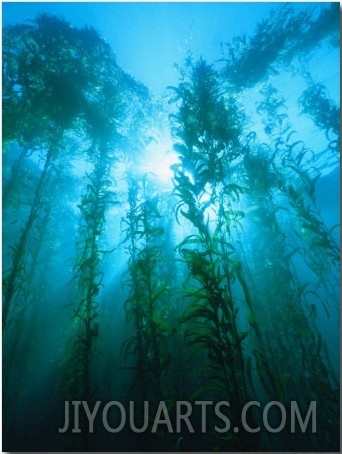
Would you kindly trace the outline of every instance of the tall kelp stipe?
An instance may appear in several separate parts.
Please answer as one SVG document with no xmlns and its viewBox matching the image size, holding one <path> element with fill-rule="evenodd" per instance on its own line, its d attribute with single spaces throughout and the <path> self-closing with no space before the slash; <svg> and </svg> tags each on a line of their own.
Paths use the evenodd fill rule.
<svg viewBox="0 0 342 454">
<path fill-rule="evenodd" d="M 47 223 L 50 210 L 56 215 L 55 204 L 61 177 L 61 168 L 64 174 L 68 170 L 69 148 L 66 144 L 68 137 L 70 142 L 77 132 L 80 119 L 80 105 L 83 99 L 83 90 L 88 82 L 87 78 L 78 77 L 84 72 L 84 65 L 78 64 L 78 74 L 72 74 L 70 61 L 61 66 L 60 61 L 67 58 L 69 45 L 76 53 L 83 45 L 80 33 L 71 30 L 67 23 L 45 16 L 40 16 L 33 25 L 17 26 L 9 29 L 4 38 L 4 60 L 3 64 L 4 96 L 3 114 L 5 118 L 3 139 L 5 144 L 13 144 L 5 147 L 7 155 L 19 150 L 19 156 L 11 170 L 6 188 L 9 192 L 5 196 L 4 201 L 9 203 L 4 208 L 5 212 L 11 208 L 17 210 L 22 200 L 10 199 L 10 193 L 18 183 L 17 178 L 24 177 L 22 188 L 23 194 L 30 190 L 31 195 L 26 212 L 19 211 L 21 226 L 15 241 L 11 246 L 12 255 L 9 267 L 5 266 L 3 302 L 3 319 L 4 345 L 15 345 L 17 341 L 11 344 L 13 333 L 6 334 L 12 323 L 16 325 L 14 336 L 18 337 L 22 332 L 21 322 L 22 312 L 28 309 L 35 312 L 40 298 L 32 298 L 37 285 L 43 288 L 42 283 L 31 278 L 37 274 L 35 267 L 39 249 L 43 247 L 41 232 L 52 225 Z M 60 94 L 61 83 L 64 89 L 65 97 Z M 70 77 L 66 79 L 64 71 L 70 72 Z M 5 368 L 8 375 L 11 371 L 11 367 Z M 5 167 L 7 159 L 10 163 L 12 158 L 6 156 Z M 15 352 L 11 350 L 13 357 Z"/>
<path fill-rule="evenodd" d="M 16 303 L 13 299 L 23 286 L 22 277 L 26 273 L 23 269 L 24 256 L 27 251 L 29 238 L 34 224 L 39 218 L 39 211 L 44 191 L 52 172 L 52 166 L 55 158 L 58 153 L 61 141 L 61 126 L 52 108 L 47 112 L 42 109 L 47 124 L 50 120 L 51 124 L 41 128 L 40 149 L 46 151 L 37 156 L 43 163 L 43 169 L 37 183 L 27 220 L 21 231 L 20 239 L 13 248 L 13 257 L 11 267 L 5 278 L 4 286 L 3 329 L 7 328 L 8 319 L 13 307 Z M 35 105 L 35 90 L 26 92 L 20 82 L 26 77 L 32 77 L 32 86 L 36 81 L 36 74 L 18 64 L 18 60 L 22 59 L 25 51 L 25 45 L 19 41 L 14 52 L 5 53 L 4 68 L 6 82 L 4 86 L 5 97 L 4 110 L 5 117 L 13 120 L 8 126 L 4 125 L 4 141 L 17 141 L 22 151 L 8 183 L 8 189 L 10 190 L 23 158 L 33 152 L 34 146 L 38 141 L 36 137 L 30 137 L 30 132 L 28 126 L 28 119 L 29 111 L 25 112 L 26 118 L 22 115 L 18 115 L 17 111 L 21 103 L 25 106 Z M 24 39 L 31 40 L 33 48 L 27 59 L 27 67 L 34 58 L 34 44 L 38 37 L 34 27 L 27 27 L 24 31 Z M 18 125 L 18 117 L 23 123 Z M 45 82 L 38 80 L 38 85 Z M 16 32 L 12 30 L 14 37 Z M 12 151 L 8 148 L 8 154 Z"/>
<path fill-rule="evenodd" d="M 276 310 L 277 305 L 281 304 L 281 315 L 275 318 L 272 314 L 272 323 L 275 327 L 275 320 L 289 317 L 289 323 L 283 323 L 277 330 L 278 334 L 284 331 L 284 345 L 279 350 L 290 348 L 292 357 L 296 349 L 300 346 L 298 359 L 307 370 L 303 375 L 307 377 L 308 383 L 303 383 L 295 393 L 295 386 L 302 382 L 302 377 L 297 377 L 293 383 L 288 383 L 289 389 L 296 394 L 304 397 L 303 388 L 308 390 L 307 401 L 320 388 L 319 395 L 324 396 L 324 400 L 319 402 L 327 414 L 336 411 L 338 385 L 335 376 L 335 372 L 331 367 L 319 332 L 316 325 L 316 298 L 312 298 L 315 288 L 322 288 L 322 281 L 333 284 L 329 291 L 325 288 L 326 295 L 333 295 L 336 284 L 334 280 L 334 271 L 330 267 L 330 262 L 336 260 L 337 247 L 320 218 L 315 205 L 315 182 L 318 176 L 315 168 L 309 167 L 311 159 L 306 159 L 306 168 L 301 164 L 304 154 L 310 154 L 310 150 L 306 149 L 302 141 L 294 140 L 296 134 L 288 120 L 284 100 L 275 89 L 268 87 L 264 93 L 266 102 L 259 103 L 259 113 L 266 114 L 265 125 L 270 141 L 269 147 L 274 153 L 271 161 L 273 178 L 264 178 L 268 183 L 260 195 L 262 199 L 272 201 L 267 209 L 268 217 L 281 235 L 279 243 L 268 249 L 273 255 L 276 250 L 276 256 L 267 256 L 268 263 L 277 263 L 277 269 L 281 265 L 283 270 L 279 269 L 280 275 L 271 276 L 269 268 L 265 270 L 265 280 L 276 277 L 277 285 L 277 297 L 270 298 L 278 303 L 266 307 Z M 284 209 L 277 200 L 278 190 L 290 202 L 285 211 L 290 218 L 291 227 L 302 229 L 307 228 L 316 236 L 316 240 L 304 236 L 304 245 L 298 238 L 303 239 L 303 230 L 296 232 L 296 239 L 290 236 L 290 232 L 285 232 L 281 227 L 285 220 Z M 303 274 L 303 266 L 300 257 L 305 261 L 307 266 L 317 274 L 319 280 L 317 285 L 312 279 L 303 282 L 299 276 Z M 282 281 L 281 276 L 286 277 L 283 303 L 280 303 L 282 291 L 278 283 Z M 324 257 L 317 260 L 317 247 L 325 249 Z M 330 279 L 322 279 L 321 274 L 330 268 Z M 289 340 L 290 333 L 286 333 L 287 327 L 291 327 L 291 339 L 294 343 L 291 349 Z M 297 367 L 297 360 L 292 366 L 287 366 L 287 371 Z M 266 288 L 275 288 L 269 280 Z M 289 314 L 284 313 L 284 307 L 288 308 Z M 266 242 L 270 243 L 270 234 Z M 324 429 L 321 434 L 324 440 Z M 290 373 L 289 380 L 294 374 Z M 316 352 L 313 358 L 312 352 Z"/>
<path fill-rule="evenodd" d="M 317 315 L 312 296 L 322 298 L 312 289 L 327 284 L 327 278 L 319 277 L 319 283 L 301 281 L 297 274 L 303 275 L 303 270 L 297 269 L 302 256 L 310 268 L 320 275 L 324 270 L 329 270 L 330 256 L 336 261 L 338 250 L 315 207 L 314 186 L 319 174 L 307 158 L 312 153 L 304 147 L 303 142 L 294 138 L 283 101 L 269 85 L 265 92 L 264 104 L 258 107 L 259 116 L 266 112 L 265 133 L 271 139 L 269 144 L 252 144 L 252 132 L 248 132 L 245 140 L 242 135 L 242 126 L 236 135 L 235 152 L 243 161 L 236 165 L 233 152 L 225 162 L 224 139 L 217 134 L 217 141 L 207 145 L 215 124 L 237 125 L 232 116 L 224 122 L 222 112 L 217 122 L 211 106 L 213 82 L 217 84 L 222 102 L 227 92 L 234 93 L 239 87 L 231 84 L 231 70 L 222 73 L 223 81 L 218 83 L 220 75 L 212 73 L 201 86 L 200 73 L 205 66 L 203 60 L 193 64 L 189 58 L 184 65 L 191 77 L 186 78 L 182 73 L 182 83 L 174 91 L 176 95 L 172 99 L 180 102 L 179 113 L 170 117 L 176 141 L 175 148 L 182 162 L 175 166 L 175 191 L 180 200 L 176 213 L 190 221 L 195 228 L 195 233 L 187 237 L 178 247 L 180 254 L 188 265 L 191 276 L 202 285 L 187 293 L 195 301 L 186 312 L 183 321 L 197 321 L 195 330 L 187 335 L 189 342 L 209 350 L 209 357 L 221 365 L 220 347 L 230 343 L 216 342 L 219 332 L 214 313 L 210 311 L 211 301 L 219 294 L 218 301 L 225 294 L 224 289 L 214 285 L 213 280 L 223 283 L 225 278 L 220 277 L 218 264 L 222 267 L 230 289 L 236 280 L 240 282 L 245 298 L 245 306 L 250 309 L 249 322 L 258 347 L 246 338 L 245 345 L 254 352 L 246 361 L 249 382 L 253 390 L 262 386 L 268 398 L 291 400 L 295 399 L 304 406 L 309 403 L 312 395 L 321 396 L 320 404 L 328 415 L 336 414 L 338 385 L 315 321 Z M 307 226 L 310 231 L 316 231 L 317 239 L 307 244 L 308 236 L 302 244 L 280 225 L 287 219 L 286 212 L 293 227 Z M 327 266 L 313 262 L 314 245 L 327 248 Z M 247 239 L 242 242 L 243 235 L 231 235 L 232 220 L 236 223 L 249 228 Z M 220 231 L 220 243 L 229 245 L 221 257 L 210 234 L 210 226 L 216 235 Z M 281 443 L 289 443 L 294 449 L 302 443 L 301 438 L 285 433 Z M 322 428 L 319 435 L 321 446 L 330 441 L 325 432 L 332 430 L 333 419 L 329 418 L 328 428 Z M 251 254 L 261 259 L 242 262 L 235 258 L 231 267 L 223 266 L 228 257 L 249 258 Z M 228 206 L 242 197 L 243 201 L 230 220 Z M 264 74 L 254 75 L 250 85 L 265 77 L 270 66 L 267 62 Z M 232 165 L 238 175 L 237 182 L 228 184 Z M 209 179 L 221 173 L 215 183 L 219 189 L 214 191 Z M 225 186 L 235 189 L 223 201 Z M 293 204 L 294 191 L 298 191 L 301 203 Z M 231 241 L 223 240 L 221 225 L 229 226 L 224 235 Z M 300 19 L 292 18 L 290 11 L 283 10 L 291 23 Z M 232 374 L 239 361 L 231 361 L 229 365 Z M 290 206 L 286 206 L 279 196 L 289 200 Z M 273 63 L 277 59 L 265 51 Z M 262 32 L 255 40 L 262 39 L 266 38 Z M 257 374 L 252 374 L 252 363 L 256 368 Z M 313 450 L 318 438 L 311 440 Z M 305 155 L 306 167 L 300 166 Z M 218 195 L 217 207 L 212 198 Z M 223 315 L 229 306 L 225 301 Z M 279 362 L 279 351 L 285 358 Z M 215 163 L 215 151 L 220 159 Z M 298 369 L 298 363 L 303 363 L 303 369 Z M 251 227 L 255 232 L 255 238 L 250 232 Z M 217 327 L 210 331 L 211 323 Z M 287 48 L 286 39 L 281 45 Z M 292 185 L 286 182 L 290 176 Z M 215 219 L 219 227 L 213 227 Z M 289 51 L 287 58 L 294 55 Z M 240 208 L 247 205 L 246 211 Z M 230 56 L 236 62 L 236 56 Z M 224 81 L 227 76 L 228 86 Z"/>
<path fill-rule="evenodd" d="M 91 28 L 77 29 L 64 21 L 44 14 L 30 24 L 5 27 L 3 43 L 3 245 L 4 435 L 7 451 L 91 450 L 100 451 L 338 451 L 339 407 L 338 328 L 339 260 L 337 205 L 325 185 L 333 188 L 339 157 L 339 109 L 334 76 L 318 69 L 323 50 L 334 54 L 338 45 L 338 4 L 313 7 L 280 6 L 251 33 L 222 46 L 221 60 L 214 62 L 191 55 L 178 68 L 179 79 L 161 100 L 119 67 L 109 45 Z M 126 425 L 120 433 L 111 433 L 103 426 L 101 412 L 107 402 L 120 400 L 126 409 Z M 65 401 L 87 402 L 90 412 L 101 401 L 91 434 L 84 408 L 79 404 L 79 432 L 72 432 L 74 407 L 70 402 L 70 429 L 60 435 Z M 317 403 L 317 433 L 290 428 L 291 401 L 296 401 L 304 418 L 312 400 Z M 280 401 L 287 412 L 287 422 L 279 433 L 272 433 L 263 426 L 263 409 L 269 401 Z M 203 418 L 195 401 L 230 401 L 223 411 L 230 418 L 231 430 L 223 433 L 224 420 L 217 419 L 208 406 L 206 432 L 202 431 Z M 164 401 L 173 430 L 163 423 L 151 434 L 159 402 Z M 247 411 L 247 422 L 251 428 L 261 426 L 260 433 L 247 433 L 241 429 L 241 409 L 249 401 L 261 402 Z M 183 419 L 178 429 L 176 414 L 189 408 L 178 401 L 191 403 L 193 410 L 189 417 L 194 434 Z M 282 417 L 278 408 L 272 408 L 267 416 L 271 428 L 279 427 Z M 109 427 L 118 427 L 121 418 L 117 407 L 108 412 Z M 130 428 L 130 400 L 134 405 L 133 424 L 145 432 L 133 434 Z M 143 415 L 148 400 L 148 416 Z"/>
<path fill-rule="evenodd" d="M 195 227 L 195 233 L 188 236 L 177 246 L 181 256 L 188 266 L 191 277 L 197 284 L 186 292 L 192 298 L 192 302 L 182 318 L 183 322 L 190 324 L 185 338 L 188 344 L 201 346 L 207 353 L 212 370 L 207 379 L 218 395 L 227 394 L 230 403 L 232 420 L 239 417 L 237 408 L 242 406 L 248 401 L 247 372 L 243 349 L 244 341 L 248 334 L 239 327 L 239 315 L 240 305 L 235 298 L 232 287 L 235 281 L 240 282 L 244 292 L 245 303 L 252 311 L 250 295 L 240 273 L 241 264 L 232 241 L 232 225 L 245 214 L 241 211 L 232 208 L 232 202 L 238 202 L 243 188 L 228 178 L 233 171 L 234 162 L 241 152 L 239 137 L 241 130 L 241 119 L 233 99 L 227 93 L 223 93 L 214 70 L 202 60 L 194 64 L 188 62 L 184 79 L 178 87 L 170 89 L 176 94 L 174 101 L 180 101 L 179 113 L 172 116 L 174 136 L 177 141 L 175 148 L 180 157 L 181 163 L 175 165 L 175 192 L 179 200 L 176 210 L 176 216 L 182 215 Z M 250 447 L 246 439 L 246 448 Z"/>
<path fill-rule="evenodd" d="M 139 86 L 129 77 L 124 75 L 117 65 L 107 44 L 95 36 L 96 40 L 92 40 L 91 47 L 94 57 L 94 65 L 92 69 L 97 75 L 96 88 L 87 98 L 84 108 L 85 129 L 90 146 L 86 153 L 86 159 L 92 167 L 91 173 L 85 175 L 84 193 L 78 206 L 80 213 L 80 221 L 76 248 L 77 254 L 72 281 L 76 286 L 76 294 L 79 300 L 74 310 L 71 322 L 71 334 L 64 359 L 66 370 L 66 399 L 73 400 L 77 394 L 79 401 L 86 401 L 90 405 L 95 404 L 95 393 L 98 386 L 93 377 L 93 357 L 99 332 L 99 300 L 103 286 L 104 273 L 101 267 L 101 260 L 106 251 L 101 239 L 106 223 L 106 209 L 118 203 L 113 187 L 116 183 L 113 174 L 115 165 L 122 157 L 122 149 L 125 143 L 123 135 L 126 117 L 130 112 L 131 106 L 126 104 L 124 97 L 128 95 L 134 98 L 134 91 L 139 92 Z M 82 432 L 82 440 L 80 448 L 87 450 L 92 446 L 87 437 L 86 419 L 80 422 Z"/>
<path fill-rule="evenodd" d="M 136 332 L 136 336 L 132 338 L 126 346 L 126 351 L 128 355 L 136 352 L 137 364 L 134 368 L 136 373 L 134 388 L 138 388 L 137 397 L 146 400 L 156 399 L 159 401 L 162 395 L 161 376 L 166 365 L 161 356 L 163 328 L 158 321 L 164 318 L 159 312 L 158 303 L 162 296 L 167 290 L 167 286 L 158 278 L 157 269 L 158 262 L 161 258 L 161 252 L 157 240 L 163 233 L 163 228 L 157 224 L 160 217 L 157 207 L 157 199 L 146 200 L 145 187 L 145 181 L 140 182 L 131 177 L 129 183 L 129 201 L 130 209 L 123 221 L 127 226 L 126 233 L 129 244 L 127 250 L 130 258 L 129 275 L 127 280 L 130 290 L 130 297 L 126 300 L 125 305 L 128 318 L 133 320 Z M 153 388 L 153 396 L 148 394 Z"/>
<path fill-rule="evenodd" d="M 148 411 L 156 412 L 160 401 L 169 398 L 164 394 L 167 387 L 166 375 L 170 364 L 171 355 L 168 349 L 168 338 L 172 332 L 168 318 L 168 309 L 165 297 L 168 293 L 168 285 L 161 266 L 163 259 L 160 240 L 164 230 L 160 223 L 161 217 L 158 210 L 158 198 L 149 198 L 146 192 L 146 175 L 140 179 L 137 175 L 128 174 L 128 202 L 129 208 L 126 216 L 122 219 L 123 231 L 125 235 L 126 249 L 129 259 L 127 272 L 124 278 L 124 284 L 129 288 L 129 296 L 124 303 L 128 321 L 134 326 L 134 333 L 124 346 L 125 353 L 127 360 L 127 367 L 133 370 L 133 380 L 130 393 L 136 408 L 143 408 L 144 402 L 148 402 Z M 152 427 L 153 421 L 139 417 L 135 421 L 136 427 Z M 142 441 L 141 436 L 137 443 L 137 449 L 151 445 L 152 438 Z M 163 437 L 158 433 L 155 448 L 163 444 Z"/>
</svg>

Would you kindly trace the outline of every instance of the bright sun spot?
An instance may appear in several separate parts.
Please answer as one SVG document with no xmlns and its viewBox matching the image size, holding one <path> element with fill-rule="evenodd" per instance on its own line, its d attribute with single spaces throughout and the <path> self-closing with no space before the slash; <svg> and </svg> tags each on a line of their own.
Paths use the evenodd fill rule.
<svg viewBox="0 0 342 454">
<path fill-rule="evenodd" d="M 140 170 L 144 172 L 149 173 L 156 177 L 161 185 L 166 186 L 172 186 L 173 171 L 171 170 L 170 166 L 178 162 L 178 155 L 173 151 L 172 140 L 166 133 L 157 140 L 153 140 L 147 147 L 145 151 L 142 164 Z"/>
</svg>

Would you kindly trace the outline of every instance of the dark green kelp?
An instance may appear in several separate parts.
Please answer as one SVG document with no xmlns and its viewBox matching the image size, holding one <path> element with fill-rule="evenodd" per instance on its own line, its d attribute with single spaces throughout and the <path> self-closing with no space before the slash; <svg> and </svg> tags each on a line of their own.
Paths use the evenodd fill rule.
<svg viewBox="0 0 342 454">
<path fill-rule="evenodd" d="M 244 34 L 221 46 L 221 59 L 213 62 L 189 53 L 183 63 L 178 65 L 178 81 L 167 88 L 167 96 L 160 98 L 121 69 L 108 43 L 91 28 L 76 28 L 60 18 L 43 14 L 30 23 L 4 27 L 3 36 L 3 372 L 4 449 L 11 451 L 231 451 L 331 451 L 339 450 L 339 232 L 337 198 L 340 137 L 339 107 L 330 75 L 316 69 L 322 48 L 336 52 L 339 31 L 337 3 L 315 8 L 281 5 L 248 36 Z M 70 424 L 62 428 L 69 408 Z M 171 169 L 164 164 L 172 156 Z"/>
</svg>

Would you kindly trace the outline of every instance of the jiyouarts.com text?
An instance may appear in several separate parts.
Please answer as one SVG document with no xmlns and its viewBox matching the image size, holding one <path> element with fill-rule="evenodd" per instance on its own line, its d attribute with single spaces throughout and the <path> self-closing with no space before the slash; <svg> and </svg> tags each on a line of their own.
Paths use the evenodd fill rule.
<svg viewBox="0 0 342 454">
<path fill-rule="evenodd" d="M 207 433 L 208 420 L 212 421 L 212 414 L 215 418 L 214 430 L 218 433 L 225 433 L 231 431 L 236 433 L 242 430 L 251 433 L 256 433 L 260 431 L 262 426 L 267 432 L 278 433 L 284 429 L 286 424 L 290 424 L 291 432 L 297 431 L 316 433 L 316 401 L 311 401 L 307 409 L 299 409 L 297 402 L 293 400 L 287 408 L 280 401 L 272 401 L 263 406 L 257 401 L 250 401 L 241 408 L 239 424 L 232 425 L 229 416 L 230 403 L 226 401 L 215 402 L 207 400 L 191 402 L 183 401 L 174 402 L 171 412 L 166 401 L 160 401 L 157 410 L 152 411 L 148 401 L 138 406 L 131 400 L 126 408 L 120 401 L 112 401 L 105 403 L 98 401 L 90 407 L 86 401 L 65 401 L 64 412 L 64 425 L 58 429 L 60 434 L 65 432 L 80 433 L 84 430 L 93 434 L 95 420 L 100 419 L 106 431 L 113 433 L 117 433 L 123 430 L 127 424 L 134 433 L 141 433 L 148 430 L 155 434 L 162 427 L 170 433 L 179 433 L 186 427 L 191 434 L 195 432 L 192 418 L 195 412 L 200 415 L 199 432 Z M 259 424 L 255 424 L 255 419 L 251 417 L 252 412 L 259 411 Z M 80 424 L 81 419 L 86 421 L 86 427 Z M 277 414 L 276 423 L 274 417 L 271 416 Z M 207 417 L 210 411 L 211 417 Z"/>
</svg>

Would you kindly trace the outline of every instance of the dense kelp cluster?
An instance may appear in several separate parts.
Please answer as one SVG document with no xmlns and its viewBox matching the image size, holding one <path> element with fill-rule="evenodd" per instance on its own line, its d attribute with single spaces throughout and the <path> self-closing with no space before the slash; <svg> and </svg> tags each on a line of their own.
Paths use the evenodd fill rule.
<svg viewBox="0 0 342 454">
<path fill-rule="evenodd" d="M 224 57 L 216 64 L 189 56 L 179 68 L 179 84 L 170 88 L 167 106 L 119 67 L 107 43 L 92 29 L 78 29 L 57 18 L 43 14 L 30 24 L 5 27 L 3 37 L 3 349 L 4 441 L 6 450 L 67 451 L 160 451 L 338 451 L 339 439 L 338 303 L 339 293 L 339 263 L 338 228 L 320 209 L 325 168 L 337 168 L 339 160 L 339 109 L 322 81 L 312 75 L 310 63 L 321 46 L 338 46 L 338 4 L 330 4 L 314 15 L 309 9 L 299 13 L 287 4 L 259 25 L 251 37 L 243 36 L 224 46 Z M 262 409 L 269 401 L 280 401 L 290 416 L 293 400 L 305 415 L 312 401 L 317 404 L 317 432 L 292 431 L 289 417 L 280 433 L 228 431 L 211 414 L 204 434 L 200 412 L 191 417 L 193 428 L 183 421 L 181 429 L 170 432 L 168 423 L 153 431 L 154 419 L 161 400 L 174 423 L 180 401 L 230 402 L 224 413 L 234 427 L 240 427 L 242 408 L 250 401 L 259 401 L 262 407 L 249 410 L 248 425 L 254 428 L 263 424 Z M 132 432 L 126 427 L 117 434 L 104 430 L 101 419 L 95 420 L 94 433 L 89 433 L 87 413 L 80 412 L 79 431 L 57 432 L 63 425 L 65 401 L 86 401 L 90 410 L 99 402 L 119 401 L 128 408 L 131 400 L 136 408 L 134 423 L 141 433 Z M 159 184 L 157 176 L 144 172 L 144 163 L 152 159 L 151 146 L 163 146 L 161 135 L 170 133 L 177 162 L 172 167 L 173 190 Z M 297 116 L 289 106 L 280 82 L 285 73 L 298 82 Z M 321 140 L 308 144 L 300 122 L 304 116 Z M 280 426 L 279 412 L 269 413 L 270 427 Z M 119 426 L 119 413 L 110 418 L 110 427 Z M 146 420 L 143 409 L 147 400 L 149 413 Z"/>
</svg>

